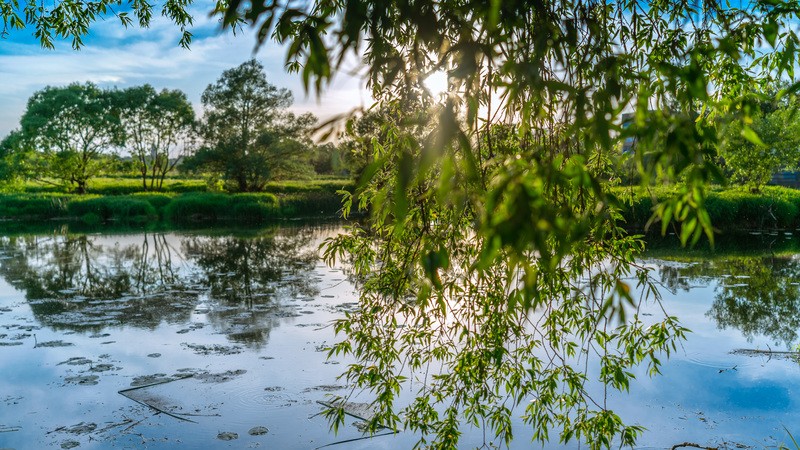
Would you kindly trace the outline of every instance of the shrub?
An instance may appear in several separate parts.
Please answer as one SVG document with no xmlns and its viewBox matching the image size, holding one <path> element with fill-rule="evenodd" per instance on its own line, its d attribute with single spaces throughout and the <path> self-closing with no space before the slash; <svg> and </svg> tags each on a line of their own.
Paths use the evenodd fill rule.
<svg viewBox="0 0 800 450">
<path fill-rule="evenodd" d="M 342 199 L 340 194 L 328 192 L 308 192 L 301 194 L 298 193 L 282 196 L 280 201 L 281 207 L 281 215 L 285 217 L 293 217 L 330 216 L 339 215 L 342 207 Z"/>
<path fill-rule="evenodd" d="M 232 209 L 232 219 L 252 223 L 257 223 L 277 218 L 279 214 L 278 199 L 272 194 L 264 193 L 266 194 L 236 194 L 231 197 Z"/>
<path fill-rule="evenodd" d="M 164 216 L 166 206 L 173 200 L 173 196 L 168 195 L 164 194 L 148 193 L 138 193 L 133 196 L 137 199 L 144 200 L 152 205 L 158 213 L 159 217 L 163 218 Z"/>
<path fill-rule="evenodd" d="M 133 197 L 123 196 L 111 196 L 105 197 L 90 198 L 85 200 L 72 201 L 68 204 L 68 211 L 70 216 L 82 218 L 85 216 L 93 214 L 97 216 L 104 222 L 111 220 L 129 222 L 144 222 L 150 220 L 157 219 L 158 215 L 155 208 L 147 201 Z M 90 216 L 88 217 L 92 220 L 96 220 Z"/>
<path fill-rule="evenodd" d="M 767 228 L 783 228 L 792 226 L 798 213 L 798 209 L 796 205 L 779 197 L 767 193 L 755 194 L 738 190 L 728 190 L 718 194 L 719 199 L 731 203 L 726 208 L 726 216 L 711 216 L 712 221 L 717 227 L 731 229 L 735 228 L 742 229 Z M 734 214 L 727 210 L 735 210 Z"/>
<path fill-rule="evenodd" d="M 0 200 L 0 217 L 7 218 L 37 218 L 42 219 L 53 218 L 65 215 L 66 211 L 66 207 L 69 197 L 65 196 L 57 196 L 42 194 L 8 194 L 2 196 L 2 200 Z"/>
<path fill-rule="evenodd" d="M 734 189 L 708 193 L 705 205 L 714 227 L 721 230 L 739 230 L 769 228 L 786 228 L 797 226 L 800 213 L 800 191 L 788 188 L 770 187 L 758 195 L 744 190 Z M 617 192 L 623 206 L 622 214 L 626 221 L 626 226 L 633 229 L 642 229 L 652 214 L 652 196 L 658 201 L 666 199 L 672 194 L 669 190 L 661 188 L 648 192 L 640 189 L 634 190 L 626 188 Z"/>
<path fill-rule="evenodd" d="M 174 197 L 170 203 L 166 205 L 164 214 L 167 219 L 175 223 L 188 223 L 200 221 L 215 221 L 225 217 L 226 211 L 230 205 L 227 195 L 221 194 L 199 193 L 192 193 L 190 194 L 184 194 Z"/>
</svg>

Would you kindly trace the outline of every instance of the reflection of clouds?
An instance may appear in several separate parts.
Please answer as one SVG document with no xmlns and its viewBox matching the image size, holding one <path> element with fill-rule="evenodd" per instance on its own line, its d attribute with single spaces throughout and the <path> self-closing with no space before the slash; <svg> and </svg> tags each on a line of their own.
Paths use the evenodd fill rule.
<svg viewBox="0 0 800 450">
<path fill-rule="evenodd" d="M 695 442 L 708 444 L 721 437 L 733 447 L 737 444 L 745 444 L 758 448 L 776 444 L 775 439 L 780 440 L 781 434 L 775 434 L 774 430 L 781 430 L 780 423 L 797 423 L 797 405 L 790 394 L 800 388 L 800 379 L 796 371 L 786 378 L 770 377 L 754 382 L 742 375 L 741 370 L 721 373 L 717 370 L 683 361 L 670 361 L 664 368 L 663 375 L 652 378 L 640 377 L 632 384 L 630 395 L 617 395 L 611 399 L 610 405 L 626 423 L 636 423 L 644 426 L 648 429 L 637 442 L 637 447 L 668 448 L 680 442 Z M 763 373 L 772 370 L 771 366 L 759 368 Z"/>
<path fill-rule="evenodd" d="M 780 289 L 794 281 L 798 267 L 796 262 L 785 264 L 782 259 L 758 258 L 735 262 L 743 257 L 736 256 L 690 263 L 650 260 L 646 263 L 657 270 L 652 275 L 674 290 L 662 289 L 664 307 L 669 314 L 679 317 L 681 324 L 691 330 L 686 339 L 668 359 L 663 358 L 662 375 L 649 378 L 645 367 L 635 367 L 636 380 L 632 381 L 629 394 L 613 393 L 608 404 L 626 423 L 642 425 L 648 429 L 637 442 L 637 448 L 668 448 L 680 442 L 696 442 L 702 445 L 724 447 L 723 440 L 730 446 L 741 444 L 763 449 L 785 440 L 781 425 L 798 423 L 800 406 L 792 394 L 800 389 L 800 374 L 797 363 L 792 360 L 733 354 L 734 349 L 749 348 L 783 350 L 772 345 L 772 337 L 756 335 L 750 339 L 741 329 L 733 326 L 723 329 L 718 327 L 709 311 L 719 307 L 718 298 L 731 276 L 751 276 L 750 280 Z M 594 380 L 588 389 L 601 393 L 603 386 Z M 657 315 L 661 310 L 651 305 L 642 312 Z M 765 303 L 763 297 L 752 301 Z"/>
</svg>

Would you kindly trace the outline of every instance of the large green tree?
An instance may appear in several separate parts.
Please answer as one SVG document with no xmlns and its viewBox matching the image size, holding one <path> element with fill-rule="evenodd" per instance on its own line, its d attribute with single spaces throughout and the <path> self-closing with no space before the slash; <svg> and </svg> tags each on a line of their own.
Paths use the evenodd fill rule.
<svg viewBox="0 0 800 450">
<path fill-rule="evenodd" d="M 741 119 L 743 137 L 758 142 L 750 124 L 758 108 L 749 91 L 766 78 L 793 78 L 800 41 L 794 30 L 800 8 L 797 1 L 751 0 L 736 4 L 715 0 L 693 2 L 609 0 L 523 1 L 404 0 L 380 2 L 327 0 L 256 2 L 230 1 L 222 19 L 230 26 L 244 20 L 259 28 L 259 42 L 273 38 L 288 45 L 288 67 L 299 72 L 307 88 L 323 89 L 351 54 L 363 59 L 368 83 L 387 118 L 353 199 L 371 211 L 369 223 L 329 242 L 327 257 L 346 258 L 361 287 L 360 310 L 336 324 L 344 339 L 332 349 L 356 359 L 344 375 L 355 386 L 373 394 L 378 412 L 371 425 L 406 426 L 435 448 L 457 448 L 463 426 L 482 426 L 497 439 L 508 441 L 515 435 L 517 416 L 544 442 L 554 430 L 562 441 L 585 440 L 591 448 L 632 445 L 642 428 L 627 425 L 607 406 L 607 392 L 593 393 L 587 389 L 589 378 L 598 378 L 610 390 L 627 390 L 634 365 L 645 364 L 657 374 L 661 356 L 674 348 L 684 331 L 668 313 L 658 319 L 638 316 L 636 304 L 657 293 L 646 269 L 634 263 L 643 244 L 620 229 L 617 201 L 602 182 L 608 157 L 626 137 L 637 140 L 635 160 L 643 184 L 663 179 L 680 182 L 674 196 L 655 206 L 655 220 L 682 222 L 680 234 L 684 242 L 714 235 L 704 204 L 706 185 L 721 175 L 715 163 L 721 132 L 718 118 L 734 111 Z M 443 101 L 430 96 L 422 80 L 439 71 L 447 72 L 450 92 Z M 493 133 L 499 121 L 515 132 L 498 143 Z M 410 388 L 414 400 L 403 405 L 397 401 L 401 390 Z M 633 113 L 629 127 L 622 128 L 622 112 Z M 343 410 L 333 409 L 335 424 L 343 419 Z"/>
<path fill-rule="evenodd" d="M 291 92 L 276 87 L 267 81 L 263 66 L 254 59 L 224 72 L 217 82 L 208 86 L 201 97 L 204 110 L 202 129 L 205 144 L 185 163 L 187 167 L 211 172 L 223 179 L 231 190 L 245 192 L 262 191 L 268 181 L 312 172 L 311 162 L 313 148 L 308 133 L 317 120 L 311 113 L 297 116 L 286 111 L 292 102 Z"/>
<path fill-rule="evenodd" d="M 161 190 L 165 176 L 179 163 L 186 152 L 191 150 L 195 136 L 195 122 L 194 111 L 185 94 L 179 90 L 164 90 L 157 92 L 151 85 L 144 85 L 129 88 L 116 93 L 125 139 L 125 147 L 129 152 L 142 181 L 143 190 Z"/>
<path fill-rule="evenodd" d="M 784 170 L 797 170 L 800 166 L 800 119 L 797 102 L 784 99 L 776 99 L 777 89 L 758 96 L 764 100 L 760 102 L 758 111 L 754 114 L 749 124 L 744 124 L 738 120 L 732 120 L 726 128 L 719 154 L 724 160 L 725 166 L 731 174 L 734 181 L 757 191 L 767 183 L 775 173 Z M 757 139 L 744 134 L 745 128 L 749 128 L 757 135 Z"/>
<path fill-rule="evenodd" d="M 33 94 L 20 121 L 22 134 L 27 143 L 39 152 L 43 161 L 40 167 L 44 171 L 37 176 L 44 175 L 73 186 L 78 193 L 86 192 L 88 181 L 106 168 L 110 160 L 101 156 L 117 149 L 124 141 L 124 135 L 120 121 L 114 94 L 110 91 L 101 89 L 91 83 L 80 84 L 75 83 L 65 87 L 48 87 Z"/>
</svg>

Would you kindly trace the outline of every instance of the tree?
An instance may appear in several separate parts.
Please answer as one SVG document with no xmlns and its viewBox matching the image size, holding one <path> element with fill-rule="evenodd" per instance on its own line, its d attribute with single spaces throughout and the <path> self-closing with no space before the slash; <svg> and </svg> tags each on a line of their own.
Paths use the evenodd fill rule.
<svg viewBox="0 0 800 450">
<path fill-rule="evenodd" d="M 346 204 L 370 209 L 369 223 L 329 242 L 327 258 L 347 258 L 361 289 L 360 310 L 335 325 L 345 338 L 331 350 L 357 359 L 344 374 L 354 387 L 373 393 L 378 411 L 370 426 L 403 424 L 434 448 L 456 448 L 464 424 L 487 427 L 488 435 L 506 443 L 515 436 L 511 418 L 520 414 L 538 440 L 546 441 L 555 428 L 561 441 L 584 440 L 593 448 L 633 444 L 642 428 L 626 425 L 607 407 L 605 392 L 593 395 L 584 388 L 589 377 L 597 377 L 611 390 L 627 390 L 633 365 L 646 364 L 651 374 L 659 373 L 661 354 L 668 354 L 685 331 L 673 316 L 643 319 L 637 312 L 633 288 L 658 296 L 646 269 L 634 263 L 643 243 L 621 230 L 617 198 L 602 184 L 605 157 L 626 137 L 637 140 L 635 160 L 643 185 L 662 179 L 680 182 L 674 196 L 656 205 L 654 221 L 679 222 L 682 243 L 714 235 L 704 204 L 706 184 L 723 178 L 715 162 L 721 134 L 719 117 L 740 110 L 743 137 L 758 142 L 750 124 L 757 106 L 748 92 L 764 79 L 793 78 L 800 41 L 794 29 L 800 10 L 799 3 L 752 0 L 737 6 L 716 0 L 700 2 L 561 1 L 557 2 L 468 2 L 451 0 L 260 2 L 229 1 L 223 19 L 226 26 L 246 21 L 258 28 L 258 42 L 273 38 L 288 45 L 288 67 L 299 72 L 307 88 L 323 89 L 350 54 L 363 58 L 368 85 L 389 116 L 356 192 Z M 448 73 L 449 94 L 442 102 L 429 95 L 423 80 L 439 70 Z M 497 147 L 491 131 L 498 121 L 514 127 L 515 139 Z M 413 401 L 405 406 L 397 403 L 400 389 L 412 389 Z M 342 408 L 329 411 L 335 426 L 344 419 Z M 632 112 L 631 125 L 622 128 L 622 112 Z M 791 95 L 798 87 L 794 84 L 780 95 Z"/>
<path fill-rule="evenodd" d="M 225 180 L 231 189 L 241 192 L 262 191 L 269 180 L 313 172 L 310 163 L 312 147 L 307 133 L 317 120 L 312 114 L 305 114 L 298 117 L 284 110 L 292 104 L 292 95 L 287 89 L 279 89 L 268 82 L 262 65 L 255 60 L 250 60 L 235 68 L 226 70 L 214 85 L 208 85 L 201 98 L 205 112 L 202 130 L 206 144 L 184 164 L 189 168 L 211 171 Z"/>
<path fill-rule="evenodd" d="M 109 91 L 100 89 L 92 83 L 80 84 L 75 83 L 65 87 L 48 87 L 33 94 L 21 119 L 21 126 L 24 139 L 41 154 L 43 161 L 41 168 L 44 175 L 74 186 L 78 193 L 86 193 L 88 181 L 103 170 L 109 161 L 100 157 L 103 153 L 111 151 L 122 144 L 124 137 L 113 96 Z"/>
<path fill-rule="evenodd" d="M 752 118 L 752 122 L 749 126 L 759 138 L 749 140 L 744 134 L 745 128 L 741 121 L 733 120 L 726 130 L 720 152 L 726 166 L 732 174 L 733 180 L 757 191 L 767 183 L 776 172 L 783 170 L 797 170 L 800 166 L 800 118 L 797 114 L 797 105 L 786 101 L 774 101 L 777 92 L 763 94 L 773 100 L 761 102 L 759 110 Z"/>
<path fill-rule="evenodd" d="M 36 154 L 27 144 L 22 134 L 19 130 L 14 130 L 5 137 L 0 143 L 0 178 L 3 184 L 12 185 L 30 177 L 34 174 L 30 169 Z"/>
<path fill-rule="evenodd" d="M 35 29 L 33 34 L 43 47 L 50 49 L 55 48 L 55 39 L 70 39 L 72 47 L 77 50 L 84 46 L 83 38 L 89 33 L 90 27 L 95 21 L 110 18 L 117 20 L 126 28 L 135 25 L 145 28 L 149 26 L 156 4 L 148 2 L 130 2 L 118 11 L 121 4 L 118 0 L 99 0 L 88 3 L 77 0 L 59 0 L 46 5 L 32 0 L 0 0 L 0 19 L 3 25 L 0 37 L 6 38 L 10 30 L 21 30 L 29 26 Z M 180 45 L 187 48 L 193 35 L 188 28 L 194 23 L 188 8 L 191 2 L 165 0 L 160 9 L 161 14 L 179 27 L 181 32 Z M 224 7 L 224 2 L 218 2 L 216 9 L 221 11 Z"/>
<path fill-rule="evenodd" d="M 141 177 L 143 190 L 160 190 L 166 175 L 178 164 L 194 138 L 194 111 L 185 94 L 178 90 L 163 90 L 159 93 L 150 85 L 129 88 L 117 93 L 123 129 L 126 135 L 125 144 L 133 159 L 137 171 Z"/>
</svg>

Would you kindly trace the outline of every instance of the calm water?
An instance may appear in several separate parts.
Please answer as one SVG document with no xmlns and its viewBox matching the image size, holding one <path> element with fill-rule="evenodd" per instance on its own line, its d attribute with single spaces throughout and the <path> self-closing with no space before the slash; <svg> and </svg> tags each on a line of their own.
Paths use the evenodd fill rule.
<svg viewBox="0 0 800 450">
<path fill-rule="evenodd" d="M 329 322 L 355 308 L 356 293 L 340 269 L 325 266 L 318 258 L 317 247 L 323 239 L 338 232 L 338 227 L 274 228 L 237 236 L 199 232 L 180 232 L 100 235 L 49 233 L 0 237 L 0 447 L 23 449 L 54 448 L 315 448 L 362 437 L 354 418 L 336 436 L 329 432 L 319 402 L 329 393 L 346 394 L 347 388 L 336 378 L 348 361 L 326 360 L 324 348 L 335 339 Z M 650 429 L 639 441 L 641 448 L 667 448 L 686 441 L 708 446 L 746 446 L 760 448 L 789 441 L 784 426 L 800 437 L 800 363 L 785 354 L 754 352 L 792 350 L 800 341 L 800 259 L 785 252 L 776 257 L 764 252 L 694 258 L 663 251 L 643 262 L 654 269 L 653 276 L 663 284 L 664 307 L 694 332 L 664 367 L 662 377 L 648 378 L 642 369 L 628 395 L 616 395 L 611 402 L 624 419 Z M 418 437 L 402 433 L 334 445 L 326 448 L 409 448 Z M 481 445 L 482 433 L 468 429 L 464 445 Z M 531 448 L 524 432 L 518 432 L 513 448 Z M 256 426 L 268 429 L 266 434 L 250 435 Z"/>
</svg>

